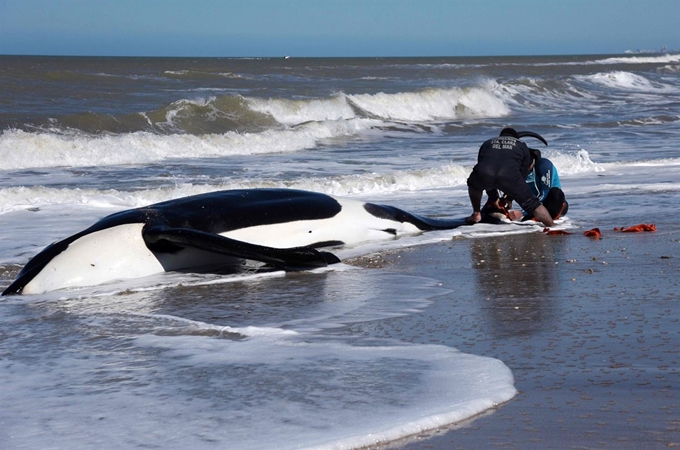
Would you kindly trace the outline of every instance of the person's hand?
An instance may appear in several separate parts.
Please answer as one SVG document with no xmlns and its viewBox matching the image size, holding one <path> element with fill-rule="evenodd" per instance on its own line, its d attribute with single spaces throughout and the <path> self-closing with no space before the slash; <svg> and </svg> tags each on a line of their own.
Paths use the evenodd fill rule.
<svg viewBox="0 0 680 450">
<path fill-rule="evenodd" d="M 514 221 L 519 220 L 523 218 L 523 213 L 519 210 L 508 210 L 507 213 L 507 217 L 512 221 Z"/>
<path fill-rule="evenodd" d="M 543 223 L 547 227 L 552 227 L 555 225 L 553 220 L 545 206 L 541 205 L 535 209 L 533 213 L 534 218 Z"/>
</svg>

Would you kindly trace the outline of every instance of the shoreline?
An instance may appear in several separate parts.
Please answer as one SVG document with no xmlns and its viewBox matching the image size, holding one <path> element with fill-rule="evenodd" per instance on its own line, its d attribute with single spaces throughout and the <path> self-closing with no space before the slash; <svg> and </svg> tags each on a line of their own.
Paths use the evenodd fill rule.
<svg viewBox="0 0 680 450">
<path fill-rule="evenodd" d="M 389 337 L 414 342 L 426 342 L 447 345 L 468 353 L 500 359 L 512 370 L 518 394 L 507 403 L 464 422 L 369 448 L 414 450 L 427 449 L 506 448 L 538 449 L 553 448 L 664 448 L 680 446 L 680 395 L 673 389 L 680 384 L 680 314 L 676 313 L 680 283 L 680 227 L 664 223 L 656 233 L 621 233 L 605 230 L 603 240 L 589 239 L 577 230 L 570 236 L 550 236 L 533 233 L 481 239 L 460 239 L 372 255 L 348 263 L 369 267 L 376 266 L 392 271 L 438 279 L 450 293 L 438 297 L 422 313 L 390 320 L 385 332 Z"/>
</svg>

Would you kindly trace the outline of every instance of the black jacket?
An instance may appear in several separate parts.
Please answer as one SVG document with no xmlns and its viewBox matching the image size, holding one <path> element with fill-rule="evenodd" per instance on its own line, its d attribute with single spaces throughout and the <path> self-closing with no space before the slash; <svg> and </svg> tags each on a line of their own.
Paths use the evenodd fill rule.
<svg viewBox="0 0 680 450">
<path fill-rule="evenodd" d="M 525 180 L 529 172 L 529 168 L 532 162 L 532 157 L 529 149 L 525 143 L 514 137 L 506 135 L 502 135 L 485 141 L 479 149 L 478 160 L 467 182 L 468 186 L 478 190 L 486 190 L 490 200 L 498 197 L 496 190 L 501 190 L 517 201 L 523 210 L 532 213 L 540 205 L 540 201 L 531 191 Z"/>
</svg>

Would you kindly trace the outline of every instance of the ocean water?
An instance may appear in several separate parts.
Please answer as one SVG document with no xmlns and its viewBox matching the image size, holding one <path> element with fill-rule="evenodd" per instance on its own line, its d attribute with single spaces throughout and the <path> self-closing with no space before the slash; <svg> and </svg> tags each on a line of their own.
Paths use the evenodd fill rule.
<svg viewBox="0 0 680 450">
<path fill-rule="evenodd" d="M 538 132 L 549 141 L 548 148 L 527 139 L 557 166 L 571 209 L 559 227 L 574 229 L 664 221 L 680 202 L 680 55 L 609 55 L 589 56 L 474 58 L 253 59 L 0 57 L 0 288 L 4 289 L 32 256 L 50 243 L 74 233 L 113 212 L 189 195 L 232 188 L 289 187 L 393 205 L 417 214 L 462 218 L 470 213 L 465 181 L 474 164 L 480 143 L 507 126 Z M 0 310 L 0 448 L 220 448 L 241 449 L 352 448 L 395 439 L 471 417 L 511 400 L 515 393 L 512 373 L 501 360 L 461 352 L 452 347 L 371 336 L 371 328 L 394 317 L 416 315 L 448 293 L 423 268 L 421 277 L 343 264 L 314 272 L 229 275 L 168 274 L 34 296 L 2 297 Z M 429 233 L 335 252 L 342 258 L 454 239 L 480 239 L 501 233 L 542 231 L 539 226 L 510 224 Z"/>
</svg>

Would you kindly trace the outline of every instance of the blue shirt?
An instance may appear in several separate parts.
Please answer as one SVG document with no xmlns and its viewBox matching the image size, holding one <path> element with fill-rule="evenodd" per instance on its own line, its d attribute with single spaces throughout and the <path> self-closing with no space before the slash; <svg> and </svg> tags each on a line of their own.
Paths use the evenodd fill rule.
<svg viewBox="0 0 680 450">
<path fill-rule="evenodd" d="M 561 186 L 559 176 L 555 167 L 551 161 L 545 158 L 541 158 L 535 168 L 529 174 L 526 179 L 526 182 L 529 186 L 533 194 L 541 201 L 543 200 L 552 187 L 557 187 L 561 189 Z"/>
</svg>

